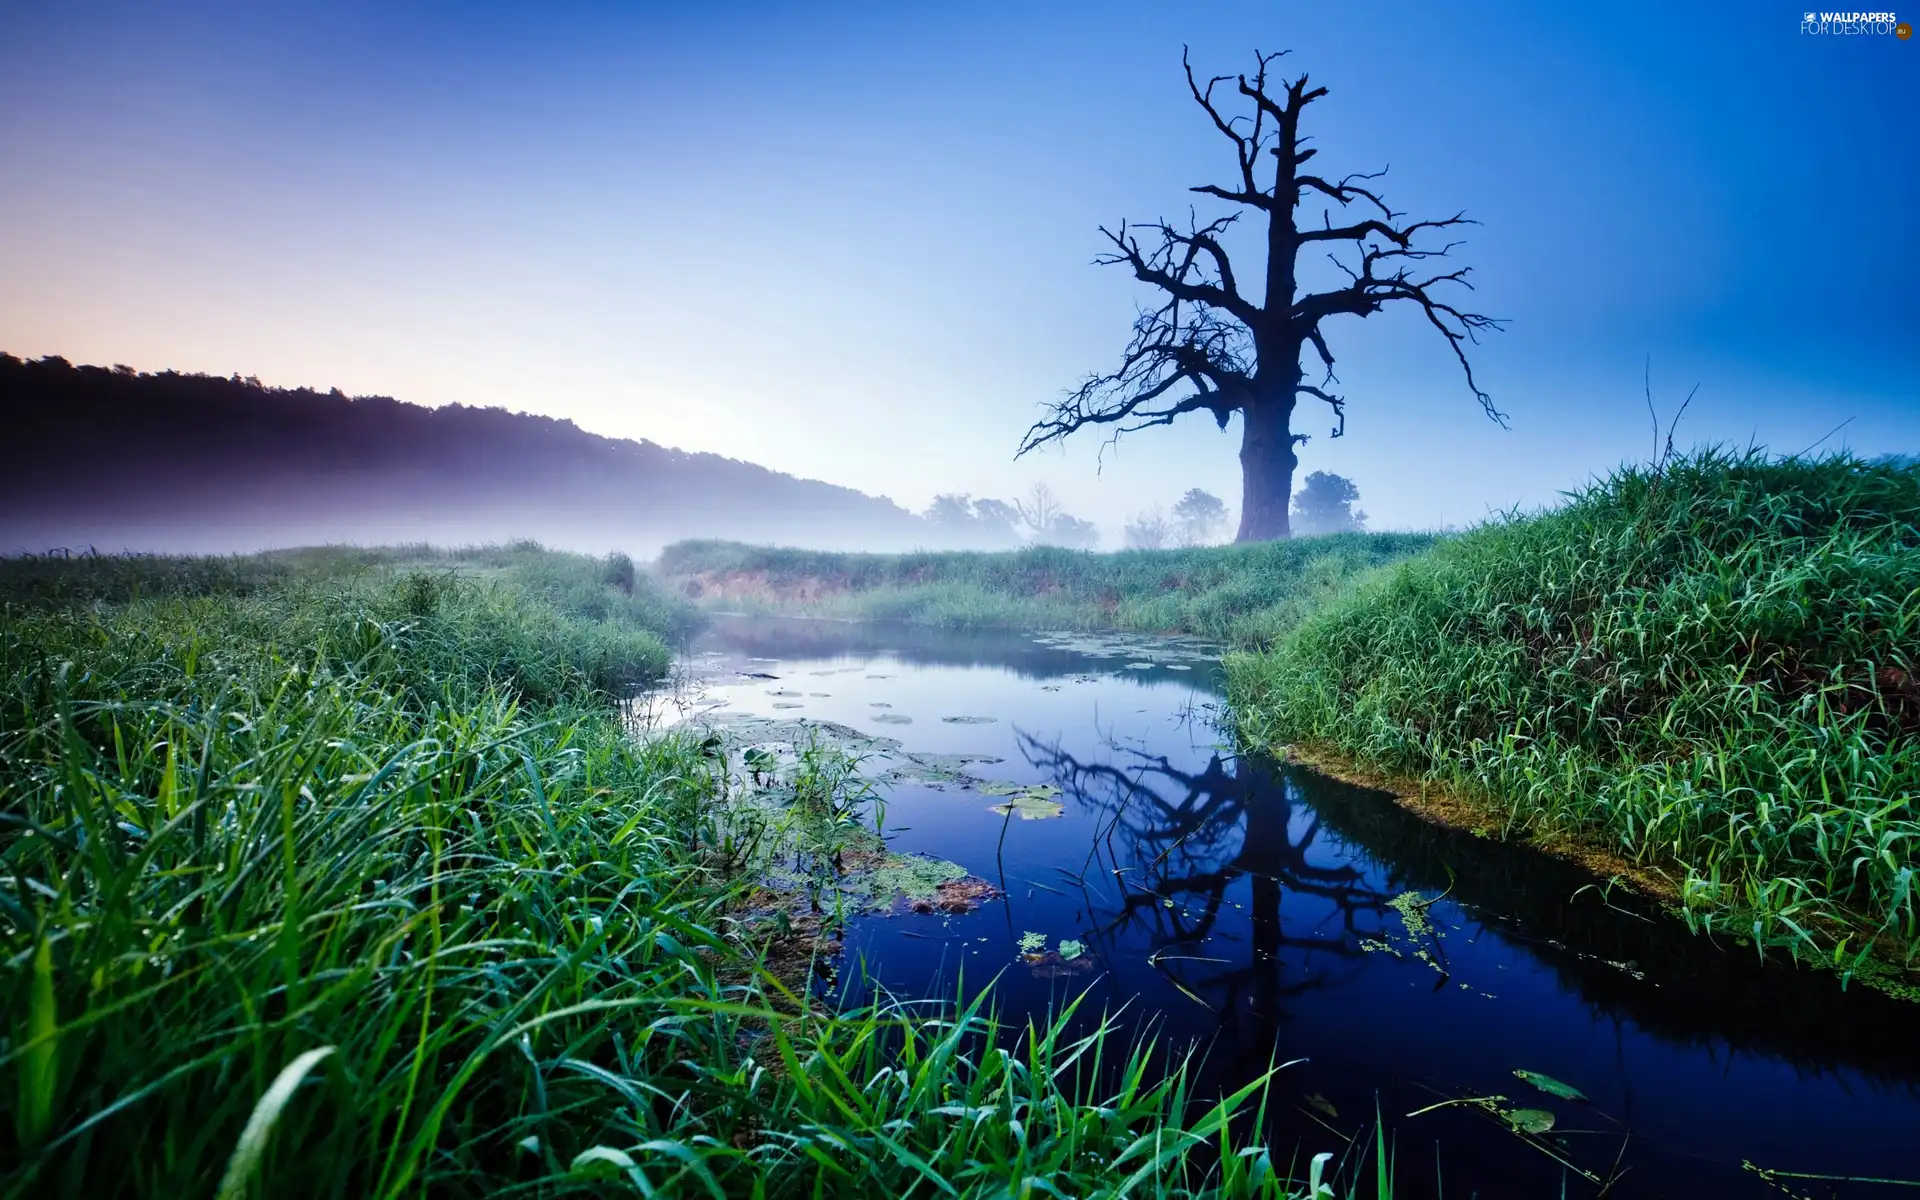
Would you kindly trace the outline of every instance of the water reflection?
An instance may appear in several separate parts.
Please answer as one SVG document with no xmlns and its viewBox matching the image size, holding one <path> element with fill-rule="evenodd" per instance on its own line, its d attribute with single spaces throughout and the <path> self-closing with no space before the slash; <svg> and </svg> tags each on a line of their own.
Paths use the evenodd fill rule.
<svg viewBox="0 0 1920 1200">
<path fill-rule="evenodd" d="M 1314 861 L 1313 851 L 1322 834 L 1322 820 L 1253 760 L 1214 752 L 1200 770 L 1184 770 L 1162 755 L 1109 741 L 1105 760 L 1085 761 L 1053 741 L 1022 732 L 1019 743 L 1026 758 L 1083 810 L 1101 819 L 1104 832 L 1089 849 L 1089 867 L 1115 880 L 1122 899 L 1099 915 L 1098 936 L 1145 935 L 1151 962 L 1187 988 L 1212 1000 L 1226 1024 L 1243 1008 L 1257 1023 L 1277 1022 L 1284 998 L 1344 981 L 1352 975 L 1331 964 L 1361 959 L 1362 913 L 1374 918 L 1363 929 L 1376 927 L 1391 897 L 1351 863 Z M 1213 938 L 1228 903 L 1228 890 L 1244 876 L 1251 885 L 1244 961 L 1223 961 Z M 1287 893 L 1316 896 L 1338 916 L 1338 927 L 1290 935 L 1280 917 Z M 1282 983 L 1282 950 L 1298 951 L 1295 976 Z"/>
<path fill-rule="evenodd" d="M 1452 1095 L 1525 1094 L 1512 1072 L 1521 1068 L 1568 1080 L 1592 1097 L 1591 1107 L 1561 1107 L 1560 1153 L 1603 1176 L 1619 1152 L 1634 1172 L 1608 1195 L 1767 1195 L 1740 1163 L 1746 1156 L 1786 1170 L 1920 1176 L 1910 1134 L 1920 1120 L 1920 1047 L 1912 1005 L 1700 940 L 1654 906 L 1603 890 L 1577 868 L 1506 844 L 1432 826 L 1376 793 L 1215 745 L 1195 707 L 1214 697 L 1206 671 L 1088 654 L 1011 635 L 952 634 L 836 622 L 743 622 L 715 639 L 731 658 L 721 703 L 771 713 L 774 689 L 804 690 L 807 718 L 865 728 L 877 709 L 914 718 L 885 728 L 915 752 L 982 753 L 1006 760 L 986 774 L 1060 788 L 1063 816 L 1029 822 L 989 815 L 987 797 L 951 787 L 901 786 L 888 797 L 896 849 L 948 857 L 1003 886 L 1006 898 L 969 918 L 868 918 L 849 930 L 848 989 L 867 971 L 894 993 L 949 995 L 956 979 L 998 978 L 1003 1013 L 1017 1022 L 1092 987 L 1088 1012 L 1131 1005 L 1174 1046 L 1209 1046 L 1203 1085 L 1233 1085 L 1278 1059 L 1311 1058 L 1288 1074 L 1271 1111 L 1275 1145 L 1331 1148 L 1379 1110 L 1410 1150 L 1402 1192 L 1425 1195 L 1436 1152 L 1446 1156 L 1447 1195 L 1558 1195 L 1564 1169 L 1482 1114 L 1458 1107 L 1408 1121 L 1405 1115 Z M 1072 972 L 1022 962 L 1017 943 L 1030 932 L 1091 947 Z M 1412 892 L 1430 901 L 1421 932 L 1394 903 Z M 993 715 L 992 724 L 947 723 L 954 714 Z"/>
</svg>

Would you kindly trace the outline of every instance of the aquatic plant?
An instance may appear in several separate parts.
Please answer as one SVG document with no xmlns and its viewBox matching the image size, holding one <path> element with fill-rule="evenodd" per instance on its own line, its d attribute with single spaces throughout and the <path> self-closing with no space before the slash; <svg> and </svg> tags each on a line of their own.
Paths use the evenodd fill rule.
<svg viewBox="0 0 1920 1200">
<path fill-rule="evenodd" d="M 545 1194 L 614 1188 L 772 1196 L 1003 1192 L 1011 1185 L 1073 1195 L 1298 1196 L 1299 1188 L 1243 1130 L 1257 1128 L 1266 1075 L 1227 1096 L 1201 1096 L 1108 1018 L 1087 1025 L 1073 1004 L 1034 1026 L 1002 1027 L 985 992 L 943 1006 L 884 1002 L 842 1014 L 820 1011 L 775 966 L 782 930 L 753 919 L 744 902 L 754 881 L 727 868 L 719 799 L 737 783 L 720 744 L 694 733 L 633 740 L 609 700 L 660 661 L 660 629 L 568 612 L 545 590 L 493 574 L 422 587 L 376 563 L 330 571 L 307 564 L 231 591 L 141 586 L 139 563 L 111 562 L 108 582 L 63 577 L 93 600 L 0 607 L 0 876 L 0 1085 L 12 1115 L 0 1154 L 0 1194 L 33 1196 Z"/>
</svg>

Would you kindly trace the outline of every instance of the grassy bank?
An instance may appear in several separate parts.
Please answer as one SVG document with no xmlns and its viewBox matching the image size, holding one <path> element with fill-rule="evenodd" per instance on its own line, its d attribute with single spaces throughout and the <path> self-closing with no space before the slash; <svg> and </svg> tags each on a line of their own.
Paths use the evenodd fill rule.
<svg viewBox="0 0 1920 1200">
<path fill-rule="evenodd" d="M 1284 1171 L 1226 1135 L 1227 1116 L 1255 1093 L 1203 1104 L 1116 1034 L 1068 1035 L 1068 1025 L 1001 1031 L 980 999 L 958 1010 L 885 1007 L 829 1016 L 799 1002 L 765 958 L 779 937 L 744 906 L 757 880 L 736 814 L 766 810 L 709 741 L 630 738 L 610 700 L 658 671 L 682 613 L 610 564 L 518 548 L 457 556 L 327 551 L 244 560 L 0 561 L 0 902 L 4 1193 L 12 1195 L 545 1195 L 623 1192 L 726 1195 L 1171 1194 L 1297 1196 Z M 827 773 L 765 784 L 836 819 L 858 819 L 847 798 L 816 794 Z"/>
<path fill-rule="evenodd" d="M 1271 640 L 1375 567 L 1408 557 L 1435 544 L 1432 534 L 1385 533 L 1340 535 L 1275 543 L 1103 554 L 1040 546 L 1011 552 L 929 552 L 893 555 L 830 553 L 702 541 L 676 543 L 664 550 L 655 570 L 669 590 L 704 603 L 751 610 L 913 621 L 938 625 L 1177 632 L 1249 646 Z"/>
<path fill-rule="evenodd" d="M 1653 469 L 1624 469 L 1547 514 L 1500 520 L 1445 542 L 1336 598 L 1266 651 L 1229 661 L 1231 695 L 1243 734 L 1257 743 L 1318 746 L 1388 774 L 1440 783 L 1497 808 L 1512 831 L 1584 837 L 1670 874 L 1695 924 L 1848 966 L 1876 947 L 1879 962 L 1911 965 L 1920 949 L 1914 870 L 1920 789 L 1920 471 L 1840 457 L 1811 461 L 1709 453 Z"/>
</svg>

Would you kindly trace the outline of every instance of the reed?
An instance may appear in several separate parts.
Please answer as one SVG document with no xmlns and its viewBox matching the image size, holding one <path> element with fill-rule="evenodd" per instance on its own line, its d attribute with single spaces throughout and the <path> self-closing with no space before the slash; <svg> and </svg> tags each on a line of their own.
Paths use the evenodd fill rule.
<svg viewBox="0 0 1920 1200">
<path fill-rule="evenodd" d="M 1007 552 L 833 553 L 693 540 L 666 547 L 654 569 L 670 590 L 730 609 L 911 621 L 945 626 L 1123 630 L 1190 634 L 1243 646 L 1265 645 L 1369 571 L 1425 550 L 1439 539 L 1427 533 L 1339 534 L 1261 544 L 1097 553 L 1042 546 Z"/>
<path fill-rule="evenodd" d="M 1920 946 L 1914 870 L 1920 782 L 1920 469 L 1840 455 L 1813 459 L 1708 450 L 1655 467 L 1623 468 L 1549 512 L 1500 518 L 1363 582 L 1304 621 L 1267 652 L 1229 659 L 1230 694 L 1243 736 L 1257 744 L 1319 744 L 1391 774 L 1443 783 L 1498 808 L 1512 832 L 1573 833 L 1671 874 L 1685 915 L 1698 927 L 1848 969 L 1911 965 Z"/>
<path fill-rule="evenodd" d="M 884 1003 L 840 1013 L 806 1001 L 768 960 L 774 932 L 743 904 L 754 879 L 717 826 L 741 781 L 704 738 L 631 735 L 611 701 L 664 666 L 673 606 L 630 607 L 618 564 L 604 564 L 607 613 L 593 617 L 578 588 L 547 586 L 529 550 L 484 572 L 437 572 L 425 553 L 353 562 L 282 556 L 268 572 L 151 560 L 0 564 L 15 597 L 0 609 L 0 1001 L 3 1193 L 22 1196 L 466 1196 L 527 1194 L 1264 1196 L 1332 1195 L 1258 1147 L 1261 1082 L 1228 1096 L 1193 1095 L 1184 1069 L 1157 1070 L 1154 1047 L 1070 1006 L 1040 1025 L 1004 1026 L 985 990 L 942 1004 Z M 857 778 L 823 767 L 793 792 L 859 787 Z"/>
</svg>

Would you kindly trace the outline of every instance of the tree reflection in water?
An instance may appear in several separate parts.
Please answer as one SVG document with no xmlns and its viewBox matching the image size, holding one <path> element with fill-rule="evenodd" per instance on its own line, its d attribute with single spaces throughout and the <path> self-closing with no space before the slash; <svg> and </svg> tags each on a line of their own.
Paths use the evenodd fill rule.
<svg viewBox="0 0 1920 1200">
<path fill-rule="evenodd" d="M 1200 771 L 1182 770 L 1169 759 L 1108 739 L 1102 761 L 1085 761 L 1054 742 L 1020 732 L 1023 755 L 1080 808 L 1101 819 L 1082 874 L 1095 929 L 1110 962 L 1122 962 L 1116 944 L 1123 934 L 1146 934 L 1151 964 L 1219 1012 L 1223 1026 L 1251 1039 L 1272 1036 L 1287 997 L 1348 981 L 1360 968 L 1360 935 L 1376 932 L 1390 898 L 1352 864 L 1320 865 L 1312 852 L 1321 833 L 1320 817 L 1299 802 L 1289 782 L 1256 760 L 1215 752 Z M 1230 886 L 1243 876 L 1250 882 L 1250 946 L 1238 955 L 1230 945 L 1241 937 L 1231 921 L 1218 930 Z M 1319 898 L 1327 913 L 1310 931 L 1289 933 L 1282 922 L 1282 902 L 1288 892 Z M 1107 879 L 1117 883 L 1117 898 L 1102 886 Z M 1298 975 L 1282 981 L 1283 965 Z"/>
</svg>

